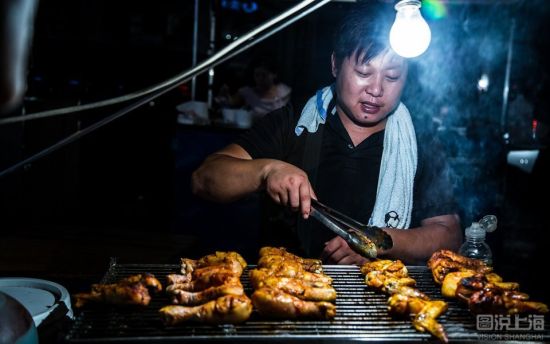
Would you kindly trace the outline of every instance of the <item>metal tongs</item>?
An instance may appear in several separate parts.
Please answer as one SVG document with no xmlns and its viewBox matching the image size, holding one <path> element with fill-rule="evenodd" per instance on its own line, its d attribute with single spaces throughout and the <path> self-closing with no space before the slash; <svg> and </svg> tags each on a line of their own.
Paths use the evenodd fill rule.
<svg viewBox="0 0 550 344">
<path fill-rule="evenodd" d="M 393 245 L 392 237 L 378 227 L 366 225 L 355 220 L 329 207 L 314 199 L 311 199 L 311 211 L 310 215 L 319 221 L 339 236 L 343 238 L 354 251 L 365 257 L 374 258 L 377 256 L 377 249 L 390 249 Z"/>
</svg>

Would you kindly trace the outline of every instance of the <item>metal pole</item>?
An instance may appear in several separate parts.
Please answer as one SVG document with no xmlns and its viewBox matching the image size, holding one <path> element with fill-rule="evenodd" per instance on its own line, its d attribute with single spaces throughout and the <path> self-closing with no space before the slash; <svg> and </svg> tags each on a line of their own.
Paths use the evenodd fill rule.
<svg viewBox="0 0 550 344">
<path fill-rule="evenodd" d="M 210 12 L 209 10 L 210 18 L 210 36 L 208 54 L 209 57 L 213 55 L 215 51 L 215 47 L 216 19 L 214 8 L 215 4 L 214 0 L 210 1 Z M 215 72 L 213 67 L 211 67 L 208 72 L 208 107 L 211 109 L 213 105 L 213 90 L 214 78 Z"/>
<path fill-rule="evenodd" d="M 194 7 L 194 12 L 193 31 L 193 35 L 192 58 L 192 67 L 195 67 L 197 63 L 198 38 L 198 30 L 199 0 L 195 0 Z M 191 99 L 195 101 L 196 91 L 196 76 L 192 77 L 191 95 Z"/>
<path fill-rule="evenodd" d="M 515 29 L 516 22 L 514 17 L 511 23 L 508 44 L 508 51 L 506 64 L 505 77 L 503 89 L 502 100 L 502 106 L 500 126 L 501 128 L 502 137 L 504 140 L 505 144 L 508 144 L 510 140 L 508 129 L 508 121 L 507 117 L 508 113 L 509 86 L 510 81 L 511 67 L 513 55 L 513 43 L 514 39 Z"/>
</svg>

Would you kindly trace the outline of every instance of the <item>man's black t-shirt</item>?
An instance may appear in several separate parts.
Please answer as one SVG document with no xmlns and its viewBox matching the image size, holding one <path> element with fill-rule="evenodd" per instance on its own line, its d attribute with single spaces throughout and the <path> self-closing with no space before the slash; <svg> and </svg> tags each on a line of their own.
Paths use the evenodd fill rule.
<svg viewBox="0 0 550 344">
<path fill-rule="evenodd" d="M 338 115 L 329 115 L 323 128 L 315 133 L 303 132 L 299 137 L 294 133 L 299 117 L 290 107 L 286 106 L 265 116 L 250 130 L 237 139 L 236 143 L 245 149 L 253 159 L 268 158 L 285 161 L 303 169 L 307 172 L 318 199 L 329 206 L 363 223 L 367 224 L 375 204 L 384 139 L 384 131 L 376 132 L 358 145 L 354 146 Z M 456 212 L 452 194 L 452 186 L 449 181 L 449 171 L 446 167 L 446 160 L 441 156 L 442 150 L 438 151 L 433 136 L 418 135 L 418 164 L 414 187 L 413 214 L 411 227 L 419 226 L 422 219 Z M 268 196 L 264 195 L 262 221 L 262 245 L 284 246 L 302 255 L 316 257 L 321 253 L 325 243 L 336 236 L 313 218 L 303 221 L 298 214 L 274 203 Z M 305 154 L 308 135 L 321 135 L 318 165 L 312 168 L 305 166 Z M 311 147 L 306 153 L 311 154 Z"/>
</svg>

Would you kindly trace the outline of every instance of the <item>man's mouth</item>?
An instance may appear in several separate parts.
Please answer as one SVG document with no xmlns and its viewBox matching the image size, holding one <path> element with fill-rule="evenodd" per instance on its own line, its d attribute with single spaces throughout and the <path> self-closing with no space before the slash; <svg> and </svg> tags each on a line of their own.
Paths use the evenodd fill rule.
<svg viewBox="0 0 550 344">
<path fill-rule="evenodd" d="M 369 114 L 375 114 L 379 112 L 381 110 L 382 106 L 381 104 L 372 103 L 367 101 L 363 101 L 362 103 L 361 101 L 361 110 L 366 113 Z"/>
</svg>

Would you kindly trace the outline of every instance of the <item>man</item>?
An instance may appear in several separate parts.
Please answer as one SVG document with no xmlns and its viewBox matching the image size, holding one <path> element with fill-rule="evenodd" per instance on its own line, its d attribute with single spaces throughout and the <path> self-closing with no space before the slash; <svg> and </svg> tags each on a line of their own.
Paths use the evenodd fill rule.
<svg viewBox="0 0 550 344">
<path fill-rule="evenodd" d="M 318 91 L 308 102 L 300 114 L 296 114 L 287 106 L 268 115 L 234 143 L 208 157 L 193 175 L 192 185 L 195 193 L 207 199 L 224 202 L 232 201 L 254 192 L 264 191 L 266 196 L 263 228 L 265 244 L 285 246 L 307 256 L 321 256 L 327 264 L 361 264 L 368 260 L 351 250 L 344 240 L 335 236 L 315 220 L 308 220 L 312 197 L 362 222 L 382 227 L 393 238 L 393 248 L 379 252 L 379 256 L 403 260 L 410 264 L 422 264 L 435 251 L 442 248 L 457 249 L 461 241 L 461 232 L 458 218 L 455 214 L 443 160 L 424 153 L 423 148 L 436 147 L 430 141 L 426 147 L 416 141 L 416 134 L 407 109 L 400 101 L 408 70 L 407 61 L 393 52 L 387 44 L 392 15 L 385 17 L 377 13 L 370 19 L 367 12 L 357 9 L 346 16 L 336 36 L 331 62 L 335 83 Z"/>
</svg>

